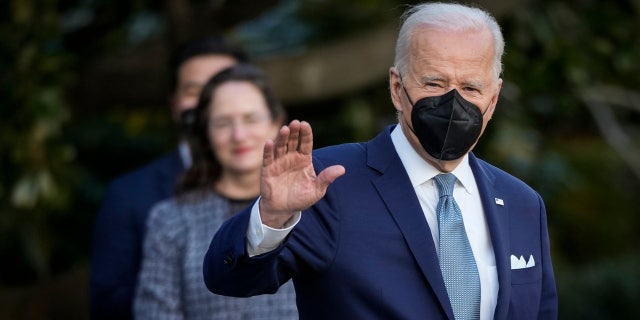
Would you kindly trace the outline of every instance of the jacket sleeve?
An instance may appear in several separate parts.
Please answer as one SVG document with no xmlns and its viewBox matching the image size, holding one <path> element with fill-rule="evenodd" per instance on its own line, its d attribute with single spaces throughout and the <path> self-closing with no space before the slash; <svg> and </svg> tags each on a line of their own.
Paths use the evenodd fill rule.
<svg viewBox="0 0 640 320">
<path fill-rule="evenodd" d="M 541 230 L 542 252 L 543 258 L 542 281 L 542 289 L 538 319 L 558 319 L 558 299 L 556 286 L 552 264 L 550 249 L 550 243 L 548 231 L 546 212 L 544 204 L 540 198 L 541 208 L 541 221 L 540 226 Z"/>
<path fill-rule="evenodd" d="M 277 271 L 278 254 L 283 250 L 283 245 L 270 252 L 257 256 L 249 257 L 246 248 L 246 236 L 252 207 L 248 207 L 225 222 L 216 233 L 205 256 L 203 266 L 203 273 L 205 284 L 211 292 L 222 295 L 238 297 L 246 297 L 260 294 L 276 292 L 281 284 Z"/>
</svg>

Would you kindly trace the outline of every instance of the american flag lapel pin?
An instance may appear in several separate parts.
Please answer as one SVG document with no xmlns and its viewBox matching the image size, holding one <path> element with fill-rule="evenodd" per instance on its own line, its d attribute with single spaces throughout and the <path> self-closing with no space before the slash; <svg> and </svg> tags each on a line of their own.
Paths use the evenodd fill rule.
<svg viewBox="0 0 640 320">
<path fill-rule="evenodd" d="M 504 202 L 503 199 L 498 198 L 494 198 L 495 200 L 495 202 L 497 205 L 504 206 Z"/>
</svg>

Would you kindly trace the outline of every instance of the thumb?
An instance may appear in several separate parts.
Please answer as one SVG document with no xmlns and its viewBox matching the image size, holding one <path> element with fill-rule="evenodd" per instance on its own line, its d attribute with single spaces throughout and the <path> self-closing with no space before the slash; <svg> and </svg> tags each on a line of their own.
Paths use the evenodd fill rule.
<svg viewBox="0 0 640 320">
<path fill-rule="evenodd" d="M 330 184 L 334 182 L 336 179 L 345 174 L 345 168 L 341 165 L 335 165 L 326 168 L 319 173 L 317 177 L 318 179 L 318 184 L 325 188 Z"/>
</svg>

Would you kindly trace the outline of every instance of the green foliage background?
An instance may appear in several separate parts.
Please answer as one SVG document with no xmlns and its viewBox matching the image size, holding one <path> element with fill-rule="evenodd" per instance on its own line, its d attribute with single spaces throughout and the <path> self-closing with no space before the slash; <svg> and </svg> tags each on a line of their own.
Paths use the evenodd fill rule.
<svg viewBox="0 0 640 320">
<path fill-rule="evenodd" d="M 639 212 L 636 202 L 640 192 L 640 102 L 637 98 L 640 80 L 640 1 L 566 0 L 562 1 L 526 1 L 499 17 L 507 44 L 504 62 L 504 86 L 498 110 L 476 153 L 526 181 L 542 194 L 546 201 L 560 298 L 561 319 L 601 319 L 640 318 L 640 312 L 633 304 L 640 300 Z M 72 89 L 78 84 L 80 71 L 92 61 L 114 53 L 120 54 L 150 39 L 166 38 L 170 24 L 157 23 L 155 31 L 132 37 L 130 31 L 139 17 L 155 17 L 149 21 L 163 21 L 167 8 L 153 1 L 26 1 L 10 0 L 0 3 L 0 233 L 0 311 L 0 319 L 87 317 L 86 278 L 93 220 L 108 180 L 173 148 L 176 138 L 170 134 L 170 119 L 165 106 L 115 104 L 107 108 L 86 110 L 86 106 L 76 105 Z M 404 1 L 325 1 L 272 1 L 282 22 L 269 34 L 254 34 L 245 45 L 256 56 L 265 59 L 363 32 L 372 24 L 398 20 Z M 385 81 L 345 95 L 288 106 L 292 117 L 307 119 L 313 122 L 318 146 L 370 138 L 383 126 L 394 121 Z M 183 0 L 196 8 L 224 9 L 229 3 Z M 80 305 L 62 302 L 62 306 L 51 306 L 60 296 L 81 301 Z M 83 12 L 93 12 L 93 24 L 77 23 Z M 599 111 L 608 110 L 615 121 L 602 125 Z M 265 15 L 244 13 L 236 21 L 263 19 Z M 233 36 L 232 24 L 217 27 Z M 35 307 L 24 315 L 17 311 L 28 305 Z M 615 128 L 620 133 L 611 138 Z"/>
</svg>

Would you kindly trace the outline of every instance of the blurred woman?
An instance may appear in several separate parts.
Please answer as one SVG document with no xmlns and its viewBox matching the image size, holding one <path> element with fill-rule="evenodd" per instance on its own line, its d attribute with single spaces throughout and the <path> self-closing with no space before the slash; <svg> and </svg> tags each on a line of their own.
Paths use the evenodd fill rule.
<svg viewBox="0 0 640 320">
<path fill-rule="evenodd" d="M 143 251 L 143 261 L 134 303 L 134 313 L 138 319 L 297 319 L 294 288 L 290 282 L 280 288 L 276 294 L 259 296 L 248 299 L 221 296 L 211 293 L 204 284 L 202 269 L 203 259 L 213 236 L 225 219 L 252 203 L 259 194 L 259 185 L 264 143 L 268 139 L 274 138 L 285 119 L 284 109 L 277 101 L 265 75 L 254 67 L 241 64 L 224 70 L 209 80 L 203 89 L 197 106 L 192 113 L 190 137 L 193 165 L 182 177 L 178 185 L 176 197 L 161 202 L 152 209 L 147 224 L 147 230 Z"/>
</svg>

